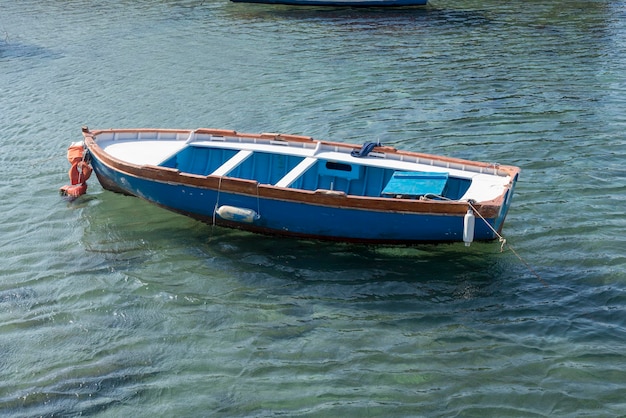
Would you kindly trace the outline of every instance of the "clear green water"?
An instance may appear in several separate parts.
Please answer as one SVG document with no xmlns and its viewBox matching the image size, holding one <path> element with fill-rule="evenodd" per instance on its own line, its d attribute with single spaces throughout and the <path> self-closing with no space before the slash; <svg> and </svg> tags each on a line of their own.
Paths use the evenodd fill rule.
<svg viewBox="0 0 626 418">
<path fill-rule="evenodd" d="M 0 0 L 0 340 L 0 416 L 433 416 L 458 417 L 581 416 L 606 417 L 626 415 L 626 204 L 626 1 L 559 1 L 433 0 L 426 9 L 332 9 L 236 4 L 225 1 L 16 1 Z M 133 199 L 106 192 L 92 179 L 87 196 L 73 203 L 61 200 L 56 189 L 67 182 L 65 152 L 69 142 L 79 140 L 83 123 L 93 127 L 208 127 L 304 134 L 318 138 L 358 143 L 374 139 L 402 148 L 520 166 L 523 170 L 503 234 L 541 280 L 509 250 L 500 253 L 498 244 L 378 248 L 268 238 L 206 226 Z"/>
</svg>

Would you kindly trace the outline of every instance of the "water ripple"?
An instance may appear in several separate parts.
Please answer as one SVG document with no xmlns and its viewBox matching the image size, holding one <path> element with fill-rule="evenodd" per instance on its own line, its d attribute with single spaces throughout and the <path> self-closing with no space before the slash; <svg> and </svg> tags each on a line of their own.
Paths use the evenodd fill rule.
<svg viewBox="0 0 626 418">
<path fill-rule="evenodd" d="M 390 10 L 253 5 L 220 1 L 115 1 L 99 4 L 84 0 L 0 2 L 0 88 L 4 105 L 0 114 L 0 194 L 2 268 L 0 287 L 0 414 L 19 416 L 207 416 L 623 416 L 625 323 L 624 186 L 626 91 L 626 8 L 623 1 L 561 2 L 433 1 L 427 7 Z M 144 126 L 229 128 L 245 131 L 279 131 L 359 143 L 373 138 L 401 148 L 521 166 L 522 172 L 503 233 L 516 254 L 496 243 L 462 246 L 372 247 L 277 239 L 210 227 L 134 199 L 105 192 L 93 178 L 87 196 L 70 203 L 59 198 L 57 188 L 67 182 L 66 146 L 79 139 L 83 123 L 95 128 Z"/>
</svg>

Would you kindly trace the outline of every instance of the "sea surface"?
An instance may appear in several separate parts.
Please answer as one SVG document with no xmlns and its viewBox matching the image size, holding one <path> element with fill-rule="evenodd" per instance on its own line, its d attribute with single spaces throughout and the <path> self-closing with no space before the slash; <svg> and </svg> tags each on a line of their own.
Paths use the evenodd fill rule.
<svg viewBox="0 0 626 418">
<path fill-rule="evenodd" d="M 626 417 L 626 2 L 622 0 L 565 1 L 432 0 L 427 7 L 398 9 L 318 8 L 242 4 L 221 0 L 0 0 L 0 416 L 25 417 Z M 281 239 L 211 227 L 135 199 L 104 191 L 93 177 L 86 195 L 71 203 L 61 198 L 57 189 L 68 182 L 66 148 L 79 139 L 82 124 L 94 128 L 125 127 L 227 128 L 247 132 L 282 132 L 353 143 L 377 140 L 397 148 L 519 166 L 523 169 L 503 233 L 505 242 L 406 247 L 377 247 Z"/>
</svg>

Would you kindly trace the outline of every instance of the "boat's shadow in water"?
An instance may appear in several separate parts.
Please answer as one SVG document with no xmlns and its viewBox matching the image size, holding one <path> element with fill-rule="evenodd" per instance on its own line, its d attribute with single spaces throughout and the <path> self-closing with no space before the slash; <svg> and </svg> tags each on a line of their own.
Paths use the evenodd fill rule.
<svg viewBox="0 0 626 418">
<path fill-rule="evenodd" d="M 102 257 L 116 270 L 141 270 L 151 263 L 161 263 L 177 271 L 177 276 L 187 271 L 225 274 L 251 285 L 271 284 L 270 288 L 312 286 L 316 287 L 321 283 L 336 283 L 342 286 L 380 285 L 384 287 L 390 283 L 402 283 L 419 286 L 441 286 L 454 292 L 460 284 L 469 283 L 473 287 L 496 286 L 503 281 L 525 274 L 523 266 L 517 264 L 510 253 L 501 253 L 498 242 L 485 243 L 475 242 L 468 248 L 461 243 L 406 246 L 385 246 L 306 240 L 263 235 L 209 225 L 170 212 L 133 198 L 104 192 L 101 199 L 93 197 L 82 203 L 86 228 L 82 243 L 87 251 L 97 257 Z M 71 205 L 82 205 L 80 199 Z"/>
</svg>

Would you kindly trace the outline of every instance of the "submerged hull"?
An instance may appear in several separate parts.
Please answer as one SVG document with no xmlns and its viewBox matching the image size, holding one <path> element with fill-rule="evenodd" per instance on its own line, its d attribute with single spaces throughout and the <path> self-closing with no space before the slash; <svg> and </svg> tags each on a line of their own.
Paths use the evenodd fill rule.
<svg viewBox="0 0 626 418">
<path fill-rule="evenodd" d="M 416 158 L 414 153 L 402 153 L 387 147 L 376 148 L 388 161 L 379 156 L 360 158 L 349 156 L 343 148 L 349 150 L 357 146 L 325 142 L 321 143 L 305 137 L 265 136 L 254 137 L 250 134 L 239 134 L 233 131 L 197 130 L 194 135 L 206 135 L 219 139 L 203 140 L 202 145 L 194 143 L 194 150 L 216 152 L 230 146 L 235 154 L 210 168 L 209 174 L 189 167 L 209 164 L 207 159 L 200 164 L 200 151 L 190 159 L 185 153 L 189 153 L 184 136 L 191 132 L 163 131 L 165 135 L 177 138 L 156 145 L 167 145 L 160 156 L 151 161 L 123 161 L 121 148 L 142 145 L 141 134 L 119 131 L 117 140 L 113 131 L 85 131 L 85 140 L 94 172 L 105 189 L 136 196 L 173 211 L 209 223 L 267 234 L 348 242 L 406 244 L 462 241 L 469 207 L 478 211 L 480 217 L 475 223 L 471 240 L 493 240 L 501 229 L 509 206 L 518 171 L 515 167 L 499 167 L 490 169 L 501 176 L 502 191 L 486 202 L 451 200 L 444 198 L 410 198 L 393 194 L 389 197 L 366 195 L 373 194 L 374 186 L 360 183 L 358 176 L 366 176 L 369 168 L 374 173 L 396 172 L 409 166 L 401 159 Z M 278 174 L 263 174 L 271 179 L 256 179 L 237 172 L 250 158 L 243 154 L 263 154 L 277 146 L 296 155 L 297 159 Z M 329 188 L 307 188 L 305 176 L 317 172 L 316 186 L 323 185 L 321 178 L 335 168 Z M 456 165 L 480 164 L 472 169 L 489 171 L 489 165 L 444 158 L 442 165 Z M 355 195 L 352 186 L 345 186 L 345 191 L 337 189 L 345 182 L 342 176 L 363 190 L 363 195 Z M 244 135 L 246 144 L 240 145 L 229 143 L 224 131 L 234 138 Z M 360 168 L 358 162 L 368 159 L 382 167 Z M 272 156 L 271 170 L 277 171 L 282 159 Z M 388 174 L 380 177 L 382 182 L 389 186 L 392 182 Z M 136 141 L 123 139 L 129 135 L 139 137 Z M 345 172 L 349 162 L 356 172 Z M 472 190 L 471 186 L 464 193 L 469 196 Z M 108 139 L 99 142 L 99 134 Z M 327 156 L 333 156 L 332 164 L 328 162 Z M 270 144 L 278 141 L 287 143 L 279 145 Z M 254 141 L 254 145 L 247 145 L 247 140 Z M 487 177 L 486 173 L 473 175 Z M 370 183 L 379 181 L 373 178 Z"/>
<path fill-rule="evenodd" d="M 422 6 L 427 4 L 427 0 L 230 0 L 234 2 L 255 3 L 292 5 L 311 6 L 324 6 L 347 7 L 394 7 L 417 6 Z"/>
</svg>

